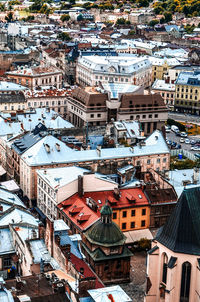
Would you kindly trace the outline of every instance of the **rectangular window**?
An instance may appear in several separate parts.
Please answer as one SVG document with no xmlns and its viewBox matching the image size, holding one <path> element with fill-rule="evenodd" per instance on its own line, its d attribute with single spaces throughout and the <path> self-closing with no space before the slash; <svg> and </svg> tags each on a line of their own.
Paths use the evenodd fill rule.
<svg viewBox="0 0 200 302">
<path fill-rule="evenodd" d="M 123 218 L 127 217 L 127 211 L 123 211 L 122 217 L 125 217 Z"/>
<path fill-rule="evenodd" d="M 148 166 L 151 162 L 151 160 L 149 158 L 147 161 Z"/>
<path fill-rule="evenodd" d="M 142 216 L 146 215 L 146 209 L 142 209 Z"/>
<path fill-rule="evenodd" d="M 158 157 L 157 159 L 157 163 L 160 163 L 160 159 Z"/>
<path fill-rule="evenodd" d="M 94 114 L 90 114 L 90 118 L 94 118 Z"/>
<path fill-rule="evenodd" d="M 146 220 L 142 220 L 141 223 L 141 227 L 144 227 L 146 222 L 144 221 Z"/>
<path fill-rule="evenodd" d="M 126 229 L 126 223 L 122 223 L 122 230 Z"/>
<path fill-rule="evenodd" d="M 131 215 L 132 217 L 135 216 L 135 210 L 131 210 Z"/>
<path fill-rule="evenodd" d="M 131 228 L 135 228 L 135 222 L 131 222 Z"/>
<path fill-rule="evenodd" d="M 100 119 L 101 115 L 102 114 L 97 114 L 97 118 L 98 116 Z"/>
<path fill-rule="evenodd" d="M 113 214 L 113 218 L 112 216 L 113 219 L 117 219 L 117 213 L 115 211 Z"/>
<path fill-rule="evenodd" d="M 140 161 L 137 161 L 136 165 L 139 166 L 140 166 Z"/>
<path fill-rule="evenodd" d="M 166 161 L 166 158 L 163 158 L 163 163 L 166 163 L 167 159 Z"/>
</svg>

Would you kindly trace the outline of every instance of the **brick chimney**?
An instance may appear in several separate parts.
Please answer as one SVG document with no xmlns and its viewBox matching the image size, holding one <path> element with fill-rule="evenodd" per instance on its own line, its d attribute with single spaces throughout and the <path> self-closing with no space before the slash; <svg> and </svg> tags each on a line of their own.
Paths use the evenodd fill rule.
<svg viewBox="0 0 200 302">
<path fill-rule="evenodd" d="M 38 227 L 39 239 L 44 239 L 45 237 L 45 229 L 43 224 L 41 223 L 39 223 Z"/>
<path fill-rule="evenodd" d="M 83 176 L 79 175 L 78 178 L 78 193 L 79 197 L 82 197 L 84 192 L 83 191 Z"/>
</svg>

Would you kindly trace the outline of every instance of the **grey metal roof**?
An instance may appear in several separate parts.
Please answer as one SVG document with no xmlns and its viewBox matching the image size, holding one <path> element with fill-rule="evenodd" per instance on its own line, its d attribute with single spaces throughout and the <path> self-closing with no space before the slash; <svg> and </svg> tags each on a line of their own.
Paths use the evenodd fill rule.
<svg viewBox="0 0 200 302">
<path fill-rule="evenodd" d="M 0 229 L 0 256 L 7 254 L 14 253 L 15 251 L 14 244 L 13 246 L 13 241 L 10 230 L 9 228 L 2 228 L 4 229 Z M 1 298 L 0 300 L 1 302 Z"/>
<path fill-rule="evenodd" d="M 16 153 L 21 154 L 26 151 L 26 150 L 32 146 L 37 142 L 43 138 L 39 135 L 40 134 L 35 135 L 32 133 L 27 133 L 22 137 L 18 139 L 16 139 L 12 145 L 12 149 L 14 149 Z"/>
</svg>

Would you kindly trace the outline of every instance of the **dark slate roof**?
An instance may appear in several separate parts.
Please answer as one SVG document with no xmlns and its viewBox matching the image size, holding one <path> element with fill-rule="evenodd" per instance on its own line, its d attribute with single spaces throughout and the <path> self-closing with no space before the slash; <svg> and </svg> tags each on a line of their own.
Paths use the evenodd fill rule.
<svg viewBox="0 0 200 302">
<path fill-rule="evenodd" d="M 129 257 L 133 256 L 132 252 L 125 246 L 123 247 L 122 252 L 121 254 L 117 253 L 118 254 L 113 254 L 107 255 L 99 248 L 98 248 L 93 251 L 92 251 L 83 243 L 82 243 L 84 248 L 93 260 L 94 261 L 103 261 L 113 259 L 111 260 L 117 259 Z"/>
<path fill-rule="evenodd" d="M 166 224 L 159 230 L 155 239 L 156 240 L 174 252 L 187 254 L 198 255 L 200 254 L 200 187 L 193 187 L 195 188 L 184 189 L 175 208 Z"/>
<path fill-rule="evenodd" d="M 146 253 L 150 254 L 154 254 L 152 253 L 158 249 L 160 248 L 156 245 L 157 246 L 155 246 Z"/>
<path fill-rule="evenodd" d="M 17 154 L 21 154 L 27 150 L 27 149 L 31 147 L 37 142 L 41 139 L 42 139 L 42 136 L 38 135 L 34 135 L 34 133 L 27 133 L 22 137 L 18 139 L 16 139 L 12 145 L 12 149 L 14 149 Z"/>
<path fill-rule="evenodd" d="M 172 255 L 168 263 L 168 268 L 172 269 L 172 267 L 173 269 L 175 265 L 177 260 L 177 257 L 174 257 Z"/>
</svg>

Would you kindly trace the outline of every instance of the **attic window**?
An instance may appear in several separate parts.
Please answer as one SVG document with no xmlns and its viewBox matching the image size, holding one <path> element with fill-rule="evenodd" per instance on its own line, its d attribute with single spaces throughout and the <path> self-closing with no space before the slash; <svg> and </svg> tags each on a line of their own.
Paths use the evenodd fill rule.
<svg viewBox="0 0 200 302">
<path fill-rule="evenodd" d="M 142 197 L 139 193 L 138 197 L 141 199 L 142 199 Z"/>
</svg>

